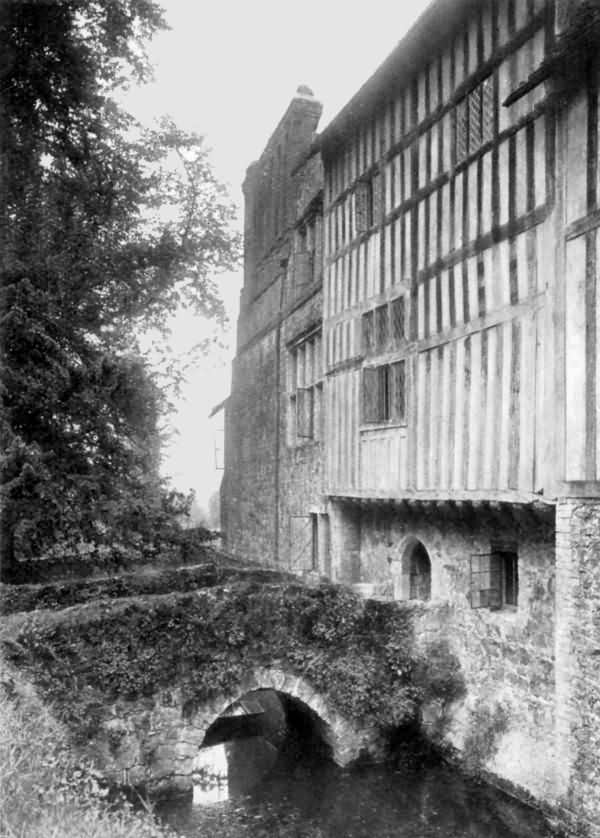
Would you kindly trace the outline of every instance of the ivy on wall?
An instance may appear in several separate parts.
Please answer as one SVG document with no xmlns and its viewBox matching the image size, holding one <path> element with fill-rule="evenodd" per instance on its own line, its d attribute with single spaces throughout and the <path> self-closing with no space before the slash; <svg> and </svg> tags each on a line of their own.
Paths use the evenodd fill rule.
<svg viewBox="0 0 600 838">
<path fill-rule="evenodd" d="M 94 734 L 110 701 L 150 696 L 162 689 L 179 686 L 188 710 L 221 693 L 233 694 L 249 670 L 257 666 L 275 666 L 308 679 L 322 696 L 347 718 L 389 728 L 417 719 L 422 700 L 435 696 L 451 701 L 464 691 L 457 662 L 442 646 L 433 647 L 431 656 L 418 657 L 413 654 L 413 609 L 389 602 L 365 601 L 345 589 L 327 585 L 313 589 L 294 583 L 272 585 L 256 582 L 234 582 L 229 585 L 185 593 L 97 601 L 56 612 L 44 611 L 10 616 L 0 638 L 6 657 L 30 672 L 35 683 L 82 739 Z"/>
<path fill-rule="evenodd" d="M 274 582 L 289 578 L 288 574 L 264 568 L 249 568 L 233 563 L 229 566 L 220 561 L 209 560 L 195 565 L 135 572 L 96 579 L 70 579 L 41 584 L 13 585 L 0 584 L 0 613 L 5 615 L 17 612 L 44 609 L 60 609 L 102 598 L 115 599 L 146 594 L 155 595 L 176 591 L 183 592 L 221 584 L 228 580 L 250 579 L 263 582 Z"/>
</svg>

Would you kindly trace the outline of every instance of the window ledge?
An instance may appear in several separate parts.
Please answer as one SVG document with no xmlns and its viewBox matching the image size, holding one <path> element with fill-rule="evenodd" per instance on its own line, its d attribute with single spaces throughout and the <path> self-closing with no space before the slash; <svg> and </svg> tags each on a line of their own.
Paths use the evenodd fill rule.
<svg viewBox="0 0 600 838">
<path fill-rule="evenodd" d="M 322 442 L 319 440 L 311 438 L 301 442 L 294 443 L 290 445 L 286 445 L 289 451 L 302 451 L 306 449 L 310 449 L 319 446 Z"/>
<path fill-rule="evenodd" d="M 366 432 L 383 430 L 402 429 L 407 429 L 407 422 L 380 422 L 378 423 L 364 423 L 359 426 L 359 432 Z"/>
</svg>

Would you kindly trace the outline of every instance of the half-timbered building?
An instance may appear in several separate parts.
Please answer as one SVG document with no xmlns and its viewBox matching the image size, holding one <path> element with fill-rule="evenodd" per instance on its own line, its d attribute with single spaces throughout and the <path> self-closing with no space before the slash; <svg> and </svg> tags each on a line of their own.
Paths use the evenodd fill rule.
<svg viewBox="0 0 600 838">
<path fill-rule="evenodd" d="M 313 551 L 297 565 L 292 560 L 301 533 L 292 508 L 276 496 L 278 547 L 268 557 L 294 569 L 316 568 L 334 581 L 351 584 L 372 595 L 412 601 L 425 638 L 433 636 L 431 602 L 442 633 L 461 662 L 468 692 L 444 736 L 466 754 L 482 729 L 491 746 L 477 757 L 486 770 L 600 832 L 598 676 L 594 655 L 600 654 L 600 404 L 598 282 L 600 209 L 598 3 L 581 0 L 436 0 L 381 66 L 311 145 L 307 158 L 322 161 L 324 174 L 322 274 L 321 311 L 283 342 L 279 381 L 279 461 L 285 465 L 287 491 L 298 499 L 296 519 L 313 514 Z M 315 475 L 307 495 L 307 472 L 288 467 L 318 425 L 319 441 L 313 449 Z M 249 495 L 242 500 L 250 515 L 264 499 Z M 296 237 L 304 235 L 300 215 L 294 221 Z M 242 310 L 240 322 L 248 322 L 252 306 Z M 230 455 L 230 475 L 240 469 Z"/>
</svg>

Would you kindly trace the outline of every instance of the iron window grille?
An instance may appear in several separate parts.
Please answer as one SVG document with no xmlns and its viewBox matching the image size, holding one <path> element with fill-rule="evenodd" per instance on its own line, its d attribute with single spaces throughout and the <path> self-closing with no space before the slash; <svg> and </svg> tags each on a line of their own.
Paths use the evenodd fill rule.
<svg viewBox="0 0 600 838">
<path fill-rule="evenodd" d="M 518 606 L 518 557 L 516 552 L 507 550 L 494 550 L 487 554 L 476 554 L 471 556 L 470 563 L 470 604 L 473 609 L 487 608 L 491 610 L 499 610 L 506 606 Z"/>
</svg>

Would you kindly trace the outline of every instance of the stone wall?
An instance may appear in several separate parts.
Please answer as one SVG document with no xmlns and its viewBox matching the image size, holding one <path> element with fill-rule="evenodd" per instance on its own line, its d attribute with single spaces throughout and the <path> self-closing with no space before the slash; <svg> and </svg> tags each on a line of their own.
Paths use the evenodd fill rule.
<svg viewBox="0 0 600 838">
<path fill-rule="evenodd" d="M 316 714 L 322 722 L 321 730 L 332 751 L 333 760 L 343 767 L 363 753 L 379 754 L 379 739 L 369 726 L 361 727 L 347 720 L 328 704 L 305 679 L 278 669 L 257 668 L 249 672 L 236 694 L 220 696 L 198 707 L 185 707 L 179 688 L 162 691 L 153 696 L 138 700 L 114 702 L 110 708 L 110 716 L 96 737 L 87 747 L 87 754 L 109 782 L 131 786 L 142 786 L 154 792 L 192 789 L 194 762 L 209 727 L 229 706 L 248 692 L 259 689 L 272 689 L 298 700 Z"/>
<path fill-rule="evenodd" d="M 224 515 L 225 548 L 247 560 L 273 564 L 275 552 L 278 442 L 278 329 L 268 333 L 235 358 L 233 370 L 232 391 L 226 410 L 225 476 L 221 492 Z"/>
<path fill-rule="evenodd" d="M 457 748 L 468 765 L 493 775 L 551 804 L 558 803 L 562 789 L 555 742 L 554 591 L 555 580 L 554 535 L 552 525 L 540 521 L 537 527 L 533 518 L 526 523 L 508 528 L 501 520 L 478 520 L 476 516 L 457 521 L 416 514 L 409 517 L 393 509 L 347 503 L 340 527 L 355 538 L 360 530 L 360 583 L 374 583 L 374 593 L 388 594 L 392 588 L 392 571 L 399 566 L 407 548 L 417 540 L 425 546 L 431 562 L 431 599 L 428 605 L 415 601 L 415 636 L 424 646 L 444 636 L 462 666 L 467 690 L 465 699 L 453 709 L 450 723 L 440 724 L 432 706 L 427 721 L 432 731 Z M 470 607 L 470 555 L 490 553 L 490 542 L 508 540 L 517 545 L 519 580 L 518 606 L 494 610 Z M 338 514 L 342 504 L 333 504 Z"/>
<path fill-rule="evenodd" d="M 600 500 L 573 500 L 558 502 L 556 522 L 556 599 L 555 620 L 556 734 L 556 760 L 564 806 L 572 823 L 584 821 L 594 837 L 600 833 L 600 669 Z"/>
<path fill-rule="evenodd" d="M 320 324 L 322 304 L 320 281 L 302 287 L 300 297 L 294 283 L 294 225 L 318 201 L 323 177 L 320 157 L 307 157 L 322 108 L 307 88 L 300 87 L 258 161 L 249 168 L 245 182 L 244 283 L 238 327 L 238 347 L 233 367 L 231 395 L 227 403 L 225 421 L 225 471 L 221 490 L 222 524 L 225 548 L 245 559 L 287 567 L 290 559 L 290 516 L 306 515 L 320 505 L 320 444 L 312 441 L 301 446 L 288 445 L 287 426 L 289 394 L 286 388 L 288 344 L 309 327 Z"/>
<path fill-rule="evenodd" d="M 287 371 L 289 344 L 312 327 L 321 325 L 322 291 L 319 285 L 312 288 L 304 301 L 287 314 L 282 328 L 281 379 L 280 471 L 279 492 L 279 562 L 281 567 L 287 568 L 294 554 L 293 535 L 291 525 L 291 516 L 306 516 L 313 512 L 324 512 L 322 489 L 322 439 L 290 440 L 288 430 L 290 399 Z"/>
</svg>

